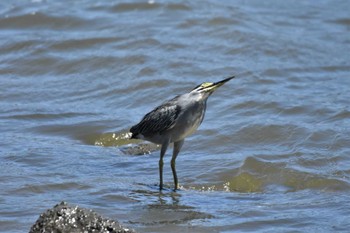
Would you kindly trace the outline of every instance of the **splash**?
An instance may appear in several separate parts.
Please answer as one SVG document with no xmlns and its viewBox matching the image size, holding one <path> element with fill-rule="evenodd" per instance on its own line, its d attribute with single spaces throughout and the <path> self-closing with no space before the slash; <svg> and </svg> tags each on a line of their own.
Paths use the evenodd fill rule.
<svg viewBox="0 0 350 233">
<path fill-rule="evenodd" d="M 144 143 L 143 141 L 139 140 L 131 139 L 131 133 L 129 132 L 124 132 L 120 133 L 106 133 L 98 135 L 97 134 L 94 140 L 94 145 L 96 146 L 111 147 L 118 147 L 123 154 L 134 155 L 142 155 L 149 154 L 155 151 L 159 150 L 160 146 L 155 144 L 149 143 Z"/>
</svg>

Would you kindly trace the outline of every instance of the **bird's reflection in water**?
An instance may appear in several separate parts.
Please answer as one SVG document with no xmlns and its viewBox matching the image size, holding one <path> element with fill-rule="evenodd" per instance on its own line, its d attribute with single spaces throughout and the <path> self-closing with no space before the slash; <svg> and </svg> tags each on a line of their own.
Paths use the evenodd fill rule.
<svg viewBox="0 0 350 233">
<path fill-rule="evenodd" d="M 171 205 L 178 205 L 180 202 L 181 194 L 181 190 L 178 190 L 176 193 L 172 188 L 165 186 L 163 190 L 159 190 L 159 186 L 156 184 L 152 185 L 146 185 L 149 189 L 148 190 L 144 189 L 133 190 L 131 194 L 132 197 L 141 202 L 146 201 L 144 202 L 148 202 L 150 207 L 154 206 L 156 209 L 157 207 L 155 206 Z M 138 184 L 143 186 L 144 186 L 144 184 Z"/>
<path fill-rule="evenodd" d="M 156 225 L 163 224 L 161 225 L 176 224 L 187 223 L 193 220 L 213 218 L 209 214 L 198 211 L 196 207 L 184 204 L 181 200 L 185 197 L 181 194 L 181 190 L 174 192 L 172 188 L 165 187 L 162 191 L 159 191 L 159 186 L 155 184 L 148 190 L 143 189 L 135 190 L 130 194 L 131 198 L 141 203 L 144 208 L 138 208 L 139 217 L 136 222 L 132 222 L 136 224 L 147 225 Z"/>
</svg>

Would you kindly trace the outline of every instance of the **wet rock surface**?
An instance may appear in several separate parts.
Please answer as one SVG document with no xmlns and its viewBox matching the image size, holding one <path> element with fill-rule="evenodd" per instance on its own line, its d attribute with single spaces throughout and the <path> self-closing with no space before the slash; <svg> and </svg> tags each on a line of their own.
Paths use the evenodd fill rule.
<svg viewBox="0 0 350 233">
<path fill-rule="evenodd" d="M 92 233 L 96 232 L 121 233 L 134 233 L 135 231 L 131 229 L 121 226 L 117 221 L 102 217 L 102 216 L 92 210 L 81 208 L 77 206 L 72 206 L 65 202 L 61 202 L 61 203 L 48 210 L 41 214 L 39 218 L 36 222 L 31 228 L 29 232 L 31 233 L 46 232 L 67 232 L 74 233 L 87 232 Z"/>
</svg>

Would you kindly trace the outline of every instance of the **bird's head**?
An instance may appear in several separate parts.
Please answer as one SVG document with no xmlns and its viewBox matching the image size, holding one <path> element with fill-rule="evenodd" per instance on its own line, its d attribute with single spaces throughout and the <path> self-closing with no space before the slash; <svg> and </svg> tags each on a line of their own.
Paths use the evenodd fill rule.
<svg viewBox="0 0 350 233">
<path fill-rule="evenodd" d="M 236 77 L 234 76 L 227 78 L 223 80 L 213 83 L 209 82 L 205 82 L 195 87 L 191 92 L 192 93 L 200 93 L 205 95 L 206 96 L 210 96 L 217 88 L 221 86 L 225 83 L 234 78 Z"/>
</svg>

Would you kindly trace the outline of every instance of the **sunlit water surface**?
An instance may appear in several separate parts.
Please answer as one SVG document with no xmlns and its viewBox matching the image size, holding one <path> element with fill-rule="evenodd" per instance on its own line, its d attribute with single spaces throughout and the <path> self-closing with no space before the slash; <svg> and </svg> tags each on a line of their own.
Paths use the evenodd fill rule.
<svg viewBox="0 0 350 233">
<path fill-rule="evenodd" d="M 0 3 L 0 205 L 0 232 L 26 232 L 42 212 L 63 200 L 93 210 L 141 232 L 321 232 L 349 231 L 350 223 L 350 76 L 350 1 L 171 1 L 93 1 L 89 0 L 67 1 L 27 1 L 13 0 Z M 165 100 L 189 90 L 204 81 L 217 81 L 231 75 L 238 77 L 219 89 L 209 99 L 206 117 L 198 131 L 187 140 L 176 162 L 181 189 L 174 193 L 170 164 L 171 147 L 166 157 L 165 176 L 166 189 L 160 193 L 157 187 L 159 150 L 157 146 L 127 139 L 127 131 L 146 113 Z"/>
</svg>

